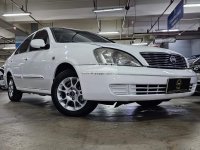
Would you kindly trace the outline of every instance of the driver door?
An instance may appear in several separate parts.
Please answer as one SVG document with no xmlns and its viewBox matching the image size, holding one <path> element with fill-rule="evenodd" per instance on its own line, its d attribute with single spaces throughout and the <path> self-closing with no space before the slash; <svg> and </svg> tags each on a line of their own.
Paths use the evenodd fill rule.
<svg viewBox="0 0 200 150">
<path fill-rule="evenodd" d="M 31 39 L 32 39 L 33 35 L 30 35 L 19 47 L 16 51 L 11 58 L 11 61 L 10 59 L 12 73 L 15 83 L 18 89 L 19 88 L 24 88 L 24 83 L 25 85 L 23 78 L 22 72 L 22 68 L 24 67 L 26 61 L 25 60 Z"/>
<path fill-rule="evenodd" d="M 49 74 L 47 73 L 51 70 L 51 66 L 50 65 L 52 61 L 52 59 L 50 51 L 50 46 L 48 32 L 45 30 L 41 30 L 37 32 L 33 38 L 34 39 L 43 39 L 46 45 L 44 48 L 34 48 L 30 46 L 29 52 L 27 53 L 26 58 L 26 62 L 23 68 L 23 78 L 25 82 L 26 86 L 26 88 L 36 90 L 34 89 L 41 90 L 48 90 L 50 82 Z"/>
</svg>

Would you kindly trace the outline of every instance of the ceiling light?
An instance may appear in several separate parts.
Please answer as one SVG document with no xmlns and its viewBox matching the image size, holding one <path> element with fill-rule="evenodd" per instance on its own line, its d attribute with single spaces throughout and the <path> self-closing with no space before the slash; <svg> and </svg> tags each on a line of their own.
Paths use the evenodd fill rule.
<svg viewBox="0 0 200 150">
<path fill-rule="evenodd" d="M 147 43 L 133 43 L 130 45 L 139 46 L 147 46 L 149 44 Z"/>
<path fill-rule="evenodd" d="M 104 35 L 112 35 L 119 34 L 119 32 L 118 31 L 115 31 L 111 32 L 100 32 L 97 34 Z"/>
<path fill-rule="evenodd" d="M 200 7 L 200 4 L 185 4 L 184 7 Z"/>
<path fill-rule="evenodd" d="M 176 32 L 180 30 L 178 29 L 174 29 L 166 30 L 168 29 L 163 29 L 161 30 L 156 30 L 156 32 Z"/>
<path fill-rule="evenodd" d="M 20 16 L 29 16 L 31 14 L 29 13 L 6 13 L 8 14 L 4 14 L 1 16 L 7 17 Z"/>
<path fill-rule="evenodd" d="M 103 9 L 99 9 L 93 10 L 93 12 L 97 13 L 106 12 L 120 11 L 125 9 L 121 7 L 119 8 L 113 8 Z"/>
<path fill-rule="evenodd" d="M 5 47 L 2 49 L 7 50 L 13 49 L 12 50 L 16 49 L 16 47 Z"/>
</svg>

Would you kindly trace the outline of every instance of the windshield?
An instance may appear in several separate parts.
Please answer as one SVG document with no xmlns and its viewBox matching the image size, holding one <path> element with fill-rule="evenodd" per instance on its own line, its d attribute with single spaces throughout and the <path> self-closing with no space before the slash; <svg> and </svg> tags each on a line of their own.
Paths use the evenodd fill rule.
<svg viewBox="0 0 200 150">
<path fill-rule="evenodd" d="M 62 28 L 51 28 L 52 33 L 56 42 L 60 43 L 77 42 L 95 42 L 108 43 L 112 43 L 114 42 L 106 38 L 89 32 L 85 31 L 81 31 L 68 29 Z"/>
</svg>

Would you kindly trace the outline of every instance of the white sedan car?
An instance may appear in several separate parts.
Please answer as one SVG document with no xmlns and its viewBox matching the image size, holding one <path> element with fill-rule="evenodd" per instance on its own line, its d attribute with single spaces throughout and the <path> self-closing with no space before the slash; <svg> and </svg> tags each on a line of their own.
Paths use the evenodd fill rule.
<svg viewBox="0 0 200 150">
<path fill-rule="evenodd" d="M 170 50 L 151 47 L 132 46 L 117 44 L 103 37 L 89 32 L 63 28 L 44 28 L 30 35 L 11 56 L 6 62 L 4 78 L 8 87 L 8 95 L 11 101 L 20 101 L 22 97 L 22 93 L 34 93 L 42 95 L 51 95 L 56 108 L 65 115 L 76 116 L 86 115 L 95 109 L 98 104 L 115 104 L 115 106 L 135 102 L 143 106 L 149 107 L 158 105 L 163 101 L 167 101 L 173 98 L 177 98 L 189 96 L 194 93 L 197 83 L 197 78 L 195 73 L 190 69 L 188 69 L 188 64 L 186 60 L 182 55 Z"/>
</svg>

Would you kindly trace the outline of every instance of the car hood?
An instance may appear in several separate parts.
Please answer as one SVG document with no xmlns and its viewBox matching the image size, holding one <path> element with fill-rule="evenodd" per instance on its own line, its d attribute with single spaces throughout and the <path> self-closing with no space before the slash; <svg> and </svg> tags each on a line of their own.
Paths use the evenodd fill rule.
<svg viewBox="0 0 200 150">
<path fill-rule="evenodd" d="M 103 47 L 109 48 L 116 49 L 126 52 L 130 54 L 139 60 L 143 65 L 144 66 L 149 66 L 149 65 L 145 59 L 144 59 L 140 53 L 143 52 L 162 52 L 170 54 L 173 53 L 179 54 L 175 52 L 167 49 L 157 48 L 158 47 L 139 46 L 127 45 L 115 43 L 96 43 L 92 42 L 90 43 L 86 43 L 82 42 L 84 43 L 69 43 L 55 44 L 53 49 L 56 51 L 60 51 L 60 47 L 62 46 L 64 47 L 63 52 L 63 53 L 58 53 L 59 56 L 56 56 L 62 58 L 64 53 L 66 55 L 65 58 L 73 58 L 73 59 L 69 61 L 72 61 L 72 64 L 96 64 L 97 62 L 95 57 L 94 56 L 93 51 L 98 48 Z M 84 56 L 83 53 L 83 48 L 84 50 Z"/>
<path fill-rule="evenodd" d="M 148 67 L 148 64 L 144 58 L 142 57 L 140 53 L 143 52 L 162 52 L 170 54 L 178 54 L 182 56 L 182 55 L 174 51 L 167 49 L 154 47 L 144 46 L 139 46 L 127 45 L 115 43 L 92 43 L 92 45 L 95 45 L 99 47 L 104 47 L 116 49 L 124 51 L 131 54 L 132 55 L 138 59 L 142 64 L 146 66 L 147 65 Z"/>
<path fill-rule="evenodd" d="M 117 49 L 122 50 L 129 53 L 134 54 L 132 53 L 148 52 L 162 52 L 169 53 L 169 54 L 173 53 L 180 54 L 173 51 L 167 49 L 154 47 L 144 46 L 139 46 L 127 45 L 115 43 L 92 43 L 92 45 L 95 45 L 101 47 L 105 47 Z"/>
</svg>

